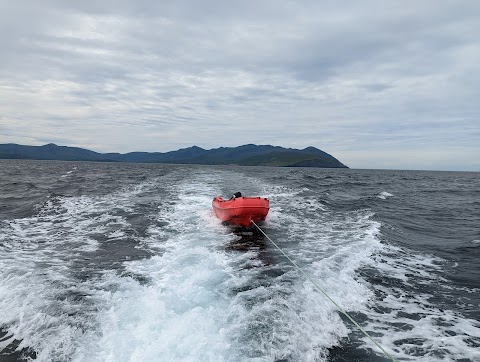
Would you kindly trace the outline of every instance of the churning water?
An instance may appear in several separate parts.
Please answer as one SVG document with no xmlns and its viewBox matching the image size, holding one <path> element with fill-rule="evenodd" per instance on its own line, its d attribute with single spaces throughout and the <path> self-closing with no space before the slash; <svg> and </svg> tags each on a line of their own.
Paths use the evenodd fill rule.
<svg viewBox="0 0 480 362">
<path fill-rule="evenodd" d="M 269 197 L 272 210 L 261 228 L 339 303 L 398 361 L 480 361 L 480 173 L 391 171 L 117 164 L 33 161 L 0 161 L 0 360 L 87 361 L 386 361 L 385 357 L 261 235 L 250 230 L 237 230 L 221 224 L 214 216 L 210 203 L 215 195 L 228 196 L 234 192 Z"/>
</svg>

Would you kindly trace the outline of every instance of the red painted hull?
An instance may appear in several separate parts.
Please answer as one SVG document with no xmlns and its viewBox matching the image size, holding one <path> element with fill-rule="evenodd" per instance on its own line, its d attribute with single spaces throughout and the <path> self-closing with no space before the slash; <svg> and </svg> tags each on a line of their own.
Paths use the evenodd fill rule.
<svg viewBox="0 0 480 362">
<path fill-rule="evenodd" d="M 269 211 L 269 200 L 265 198 L 255 197 L 240 197 L 229 200 L 224 200 L 219 197 L 215 197 L 212 202 L 213 209 L 217 217 L 221 220 L 230 224 L 247 227 L 251 225 L 251 221 L 257 222 L 265 219 Z"/>
</svg>

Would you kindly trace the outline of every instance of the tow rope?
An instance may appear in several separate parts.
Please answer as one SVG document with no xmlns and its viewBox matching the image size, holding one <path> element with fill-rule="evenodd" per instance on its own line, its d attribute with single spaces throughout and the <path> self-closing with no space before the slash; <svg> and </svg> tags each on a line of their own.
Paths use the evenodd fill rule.
<svg viewBox="0 0 480 362">
<path fill-rule="evenodd" d="M 347 313 L 343 308 L 322 289 L 310 276 L 289 257 L 269 236 L 252 220 L 250 222 L 280 251 L 290 262 L 293 266 L 299 270 L 306 278 L 308 280 L 313 284 L 315 288 L 319 291 L 332 302 L 339 311 L 344 315 L 367 337 L 392 361 L 395 362 L 397 361 L 377 342 Z"/>
</svg>

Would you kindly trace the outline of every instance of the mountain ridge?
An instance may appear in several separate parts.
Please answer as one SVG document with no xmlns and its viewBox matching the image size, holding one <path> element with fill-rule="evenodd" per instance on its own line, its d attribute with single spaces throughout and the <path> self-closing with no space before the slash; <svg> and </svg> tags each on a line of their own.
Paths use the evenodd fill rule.
<svg viewBox="0 0 480 362">
<path fill-rule="evenodd" d="M 78 161 L 111 162 L 157 163 L 194 164 L 223 165 L 230 164 L 248 166 L 312 167 L 333 168 L 349 168 L 331 155 L 321 150 L 311 146 L 304 149 L 285 148 L 280 146 L 248 144 L 236 147 L 220 147 L 207 150 L 197 146 L 193 146 L 169 152 L 143 152 L 115 153 L 101 153 L 78 147 L 62 146 L 51 143 L 40 146 L 32 146 L 9 143 L 10 144 L 0 144 L 0 159 L 24 159 L 47 160 Z"/>
</svg>

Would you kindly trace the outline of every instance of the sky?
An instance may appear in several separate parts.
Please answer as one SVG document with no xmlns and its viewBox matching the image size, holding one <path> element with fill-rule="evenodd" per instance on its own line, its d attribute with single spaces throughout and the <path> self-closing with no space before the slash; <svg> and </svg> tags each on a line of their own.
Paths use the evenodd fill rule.
<svg viewBox="0 0 480 362">
<path fill-rule="evenodd" d="M 415 1 L 366 0 L 362 1 L 198 1 L 138 0 L 66 1 L 62 0 L 0 1 L 0 143 L 39 145 L 50 143 L 87 148 L 98 152 L 169 151 L 196 145 L 203 148 L 231 147 L 252 143 L 297 148 L 313 146 L 329 153 L 351 168 L 480 171 L 480 2 L 431 0 Z"/>
</svg>

